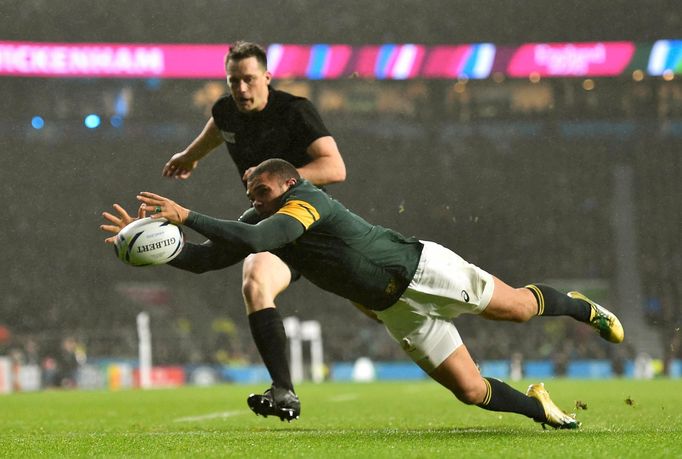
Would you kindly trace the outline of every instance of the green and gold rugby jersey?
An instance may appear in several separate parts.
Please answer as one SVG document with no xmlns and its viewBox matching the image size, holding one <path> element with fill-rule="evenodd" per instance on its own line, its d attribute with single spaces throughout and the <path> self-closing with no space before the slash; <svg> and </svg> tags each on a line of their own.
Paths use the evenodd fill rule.
<svg viewBox="0 0 682 459">
<path fill-rule="evenodd" d="M 281 197 L 281 206 L 277 213 L 263 220 L 252 208 L 237 221 L 220 220 L 191 211 L 185 224 L 209 238 L 211 243 L 202 245 L 188 244 L 180 255 L 172 264 L 179 268 L 199 272 L 212 269 L 219 269 L 235 262 L 250 252 L 271 251 L 317 286 L 374 310 L 383 310 L 395 303 L 410 283 L 417 268 L 423 246 L 419 240 L 406 237 L 392 230 L 371 224 L 353 213 L 323 191 L 303 179 Z"/>
<path fill-rule="evenodd" d="M 277 214 L 286 215 L 296 220 L 305 228 L 305 233 L 294 242 L 272 251 L 317 286 L 375 310 L 382 310 L 395 303 L 410 283 L 417 267 L 423 246 L 419 240 L 405 237 L 395 231 L 372 224 L 350 211 L 339 202 L 305 180 L 292 187 L 282 198 L 284 203 Z"/>
</svg>

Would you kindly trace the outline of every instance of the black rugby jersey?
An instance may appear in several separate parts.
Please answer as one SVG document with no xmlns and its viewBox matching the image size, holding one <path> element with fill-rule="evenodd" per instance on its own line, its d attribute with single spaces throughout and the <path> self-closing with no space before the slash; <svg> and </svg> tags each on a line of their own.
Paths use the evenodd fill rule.
<svg viewBox="0 0 682 459">
<path fill-rule="evenodd" d="M 212 109 L 212 115 L 217 126 L 220 130 L 229 152 L 238 169 L 241 178 L 248 168 L 256 166 L 266 159 L 275 158 L 285 159 L 297 168 L 308 164 L 312 159 L 306 152 L 307 147 L 318 138 L 331 135 L 313 105 L 309 100 L 269 87 L 268 103 L 262 111 L 246 114 L 239 111 L 231 95 L 226 95 L 217 100 Z"/>
</svg>

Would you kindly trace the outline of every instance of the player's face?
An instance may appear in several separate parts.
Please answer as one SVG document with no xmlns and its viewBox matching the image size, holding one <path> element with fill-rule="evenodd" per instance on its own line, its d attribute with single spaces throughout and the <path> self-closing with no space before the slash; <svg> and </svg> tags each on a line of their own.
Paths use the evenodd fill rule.
<svg viewBox="0 0 682 459">
<path fill-rule="evenodd" d="M 265 217 L 269 217 L 278 211 L 281 205 L 280 198 L 296 182 L 295 178 L 284 181 L 268 173 L 264 173 L 249 179 L 247 186 L 247 195 L 258 214 Z"/>
<path fill-rule="evenodd" d="M 244 113 L 257 112 L 264 109 L 268 100 L 268 85 L 271 80 L 271 74 L 261 66 L 255 56 L 239 60 L 228 60 L 226 69 L 227 75 L 227 82 L 234 100 L 239 110 Z"/>
</svg>

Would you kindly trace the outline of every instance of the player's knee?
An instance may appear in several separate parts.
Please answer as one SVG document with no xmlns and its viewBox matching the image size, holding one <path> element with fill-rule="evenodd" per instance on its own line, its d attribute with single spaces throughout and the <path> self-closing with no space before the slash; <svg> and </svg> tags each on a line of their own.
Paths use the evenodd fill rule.
<svg viewBox="0 0 682 459">
<path fill-rule="evenodd" d="M 266 308 L 275 307 L 274 300 L 289 284 L 291 276 L 289 269 L 285 264 L 275 257 L 268 254 L 254 254 L 246 258 L 243 266 L 242 277 L 242 295 L 247 309 L 247 313 L 251 313 Z"/>
<path fill-rule="evenodd" d="M 521 307 L 519 309 L 519 314 L 517 322 L 526 322 L 528 321 L 537 315 L 537 305 L 530 305 L 526 303 Z"/>
<path fill-rule="evenodd" d="M 534 298 L 527 294 L 530 292 L 524 288 L 522 289 L 516 289 L 517 294 L 515 296 L 514 307 L 510 309 L 510 316 L 509 320 L 519 323 L 526 322 L 535 316 L 537 311 L 537 305 L 532 302 L 534 302 Z"/>
<path fill-rule="evenodd" d="M 534 316 L 526 308 L 522 306 L 523 307 L 516 308 L 513 313 L 510 319 L 512 322 L 522 323 L 526 322 Z"/>
<path fill-rule="evenodd" d="M 485 398 L 486 390 L 484 385 L 472 385 L 460 389 L 456 391 L 453 391 L 458 400 L 466 404 L 471 405 L 476 405 L 482 403 Z"/>
<path fill-rule="evenodd" d="M 242 294 L 247 303 L 253 302 L 262 297 L 265 296 L 267 291 L 266 284 L 262 277 L 254 273 L 256 272 L 245 272 L 242 281 Z"/>
</svg>

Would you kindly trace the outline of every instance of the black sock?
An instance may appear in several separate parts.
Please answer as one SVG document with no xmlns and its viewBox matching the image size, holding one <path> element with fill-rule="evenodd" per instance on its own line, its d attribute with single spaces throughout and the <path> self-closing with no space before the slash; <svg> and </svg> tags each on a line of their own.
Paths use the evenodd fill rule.
<svg viewBox="0 0 682 459">
<path fill-rule="evenodd" d="M 250 314 L 248 317 L 252 335 L 259 352 L 275 386 L 278 387 L 293 390 L 293 386 L 292 382 L 286 354 L 287 338 L 281 317 L 276 308 L 266 308 Z"/>
<path fill-rule="evenodd" d="M 540 284 L 531 284 L 526 286 L 534 295 L 538 303 L 538 310 L 537 315 L 554 316 L 559 316 L 563 315 L 572 317 L 579 321 L 587 323 L 589 322 L 591 311 L 591 306 L 583 300 L 574 299 L 564 294 L 549 286 Z"/>
<path fill-rule="evenodd" d="M 490 411 L 509 412 L 521 414 L 540 422 L 545 421 L 545 415 L 544 410 L 539 401 L 520 392 L 498 379 L 486 377 L 487 392 L 485 400 L 477 406 Z"/>
</svg>

